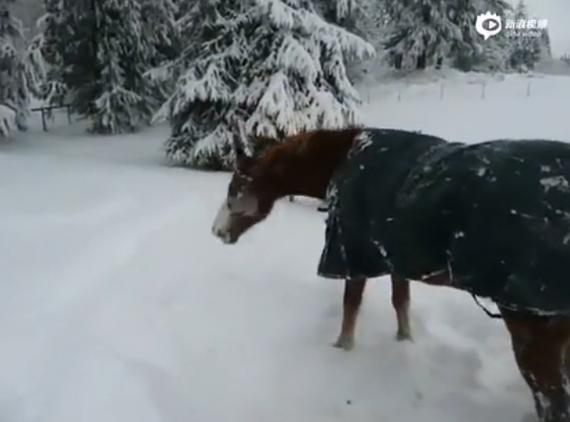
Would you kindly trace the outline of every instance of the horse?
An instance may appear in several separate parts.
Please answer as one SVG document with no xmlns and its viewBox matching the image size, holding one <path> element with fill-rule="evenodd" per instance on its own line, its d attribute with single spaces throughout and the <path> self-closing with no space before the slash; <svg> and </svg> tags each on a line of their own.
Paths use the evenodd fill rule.
<svg viewBox="0 0 570 422">
<path fill-rule="evenodd" d="M 343 160 L 351 146 L 353 136 L 357 131 L 351 131 L 345 135 L 343 132 L 319 132 L 301 134 L 288 138 L 286 142 L 279 141 L 265 137 L 255 137 L 248 142 L 245 136 L 243 127 L 238 123 L 234 123 L 235 130 L 238 134 L 233 140 L 233 149 L 237 164 L 229 188 L 228 197 L 218 214 L 213 230 L 225 243 L 235 243 L 244 232 L 267 216 L 276 200 L 286 197 L 290 200 L 295 196 L 303 196 L 320 200 L 326 203 L 326 186 L 335 168 Z M 354 348 L 356 324 L 367 280 L 363 277 L 352 277 L 346 279 L 344 284 L 342 320 L 339 334 L 332 346 L 349 352 Z M 412 341 L 412 333 L 409 315 L 410 301 L 410 281 L 391 275 L 391 302 L 395 311 L 397 326 L 395 338 L 399 341 Z M 259 186 L 259 208 L 254 213 L 247 210 L 247 204 L 236 199 L 253 180 L 250 174 L 258 171 L 265 172 L 270 179 Z M 319 160 L 319 165 L 313 167 L 311 162 L 297 162 L 301 154 Z M 323 135 L 334 143 L 335 148 L 331 149 L 323 140 Z M 251 155 L 246 154 L 244 145 L 254 145 Z M 232 209 L 237 207 L 246 209 L 239 217 Z M 265 179 L 264 175 L 260 173 L 259 180 Z M 317 159 L 322 155 L 327 157 L 322 160 Z M 230 218 L 234 221 L 229 226 Z M 260 157 L 257 162 L 254 157 Z"/>
<path fill-rule="evenodd" d="M 288 138 L 267 150 L 259 157 L 250 157 L 243 150 L 243 135 L 234 138 L 236 165 L 226 196 L 214 221 L 212 232 L 226 244 L 234 244 L 252 227 L 267 218 L 277 200 L 290 194 L 326 198 L 329 204 L 325 244 L 319 265 L 319 276 L 345 279 L 343 322 L 337 346 L 351 346 L 357 314 L 366 279 L 391 273 L 395 296 L 394 301 L 402 328 L 406 332 L 410 279 L 436 286 L 447 286 L 495 301 L 509 333 L 516 363 L 533 396 L 536 412 L 540 422 L 570 422 L 569 354 L 570 334 L 570 298 L 564 283 L 569 251 L 566 245 L 570 240 L 570 169 L 570 145 L 554 141 L 491 141 L 474 145 L 466 145 L 412 132 L 363 128 L 308 131 Z"/>
</svg>

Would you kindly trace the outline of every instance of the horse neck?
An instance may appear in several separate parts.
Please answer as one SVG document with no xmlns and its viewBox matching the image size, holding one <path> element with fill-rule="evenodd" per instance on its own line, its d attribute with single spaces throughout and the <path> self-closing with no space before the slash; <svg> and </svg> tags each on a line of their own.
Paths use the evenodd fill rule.
<svg viewBox="0 0 570 422">
<path fill-rule="evenodd" d="M 327 187 L 336 169 L 344 162 L 355 137 L 360 132 L 354 128 L 350 130 L 328 131 L 321 131 L 300 135 L 276 148 L 268 154 L 267 170 L 271 175 L 272 182 L 276 189 L 276 197 L 282 197 L 293 195 L 306 196 L 319 199 L 325 199 Z"/>
</svg>

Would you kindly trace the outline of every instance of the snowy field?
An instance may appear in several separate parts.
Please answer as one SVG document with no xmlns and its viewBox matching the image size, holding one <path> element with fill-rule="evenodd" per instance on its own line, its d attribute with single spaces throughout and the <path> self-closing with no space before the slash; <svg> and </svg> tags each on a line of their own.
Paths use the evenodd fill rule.
<svg viewBox="0 0 570 422">
<path fill-rule="evenodd" d="M 413 285 L 412 319 L 415 343 L 395 342 L 395 320 L 389 298 L 389 284 L 383 278 L 373 282 L 366 294 L 355 348 L 350 354 L 330 347 L 340 323 L 342 283 L 316 277 L 316 267 L 324 237 L 324 218 L 311 202 L 280 203 L 271 217 L 234 247 L 223 245 L 210 234 L 211 221 L 225 192 L 228 175 L 196 172 L 165 166 L 161 149 L 168 129 L 153 128 L 140 135 L 90 138 L 79 123 L 68 128 L 62 116 L 47 135 L 35 121 L 31 131 L 12 144 L 0 145 L 0 344 L 0 422 L 365 422 L 518 421 L 533 410 L 530 396 L 515 366 L 503 323 L 488 318 L 467 295 L 444 288 Z M 570 77 L 509 77 L 503 81 L 487 78 L 484 99 L 479 78 L 449 75 L 445 82 L 409 79 L 364 90 L 364 117 L 370 125 L 413 129 L 468 142 L 507 137 L 570 139 Z"/>
</svg>

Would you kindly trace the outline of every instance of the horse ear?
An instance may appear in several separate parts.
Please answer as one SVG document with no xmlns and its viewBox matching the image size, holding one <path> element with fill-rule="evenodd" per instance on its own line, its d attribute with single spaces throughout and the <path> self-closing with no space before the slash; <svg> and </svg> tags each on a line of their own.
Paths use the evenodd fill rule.
<svg viewBox="0 0 570 422">
<path fill-rule="evenodd" d="M 232 145 L 236 160 L 235 163 L 235 171 L 246 172 L 250 166 L 251 162 L 251 157 L 248 156 L 246 152 L 245 147 L 247 140 L 246 129 L 243 121 L 238 119 L 234 119 L 232 123 Z"/>
</svg>

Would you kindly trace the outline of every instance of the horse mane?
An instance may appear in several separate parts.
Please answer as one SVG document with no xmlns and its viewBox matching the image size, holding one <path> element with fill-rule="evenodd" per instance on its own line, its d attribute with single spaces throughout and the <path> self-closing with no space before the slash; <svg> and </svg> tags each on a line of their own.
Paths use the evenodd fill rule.
<svg viewBox="0 0 570 422">
<path fill-rule="evenodd" d="M 288 136 L 281 140 L 275 138 L 263 136 L 257 136 L 253 142 L 254 156 L 259 157 L 263 161 L 273 161 L 278 157 L 306 155 L 313 155 L 321 153 L 327 156 L 331 153 L 337 152 L 346 155 L 355 137 L 363 129 L 360 127 L 352 126 L 341 129 L 322 129 L 300 132 L 296 134 Z"/>
<path fill-rule="evenodd" d="M 343 129 L 324 129 L 302 132 L 279 140 L 268 138 L 259 138 L 258 144 L 265 146 L 259 156 L 255 158 L 254 171 L 259 180 L 272 180 L 279 185 L 280 190 L 289 194 L 302 194 L 315 197 L 323 198 L 329 181 L 333 173 L 346 158 L 356 136 L 361 132 L 362 128 L 351 127 Z"/>
</svg>

